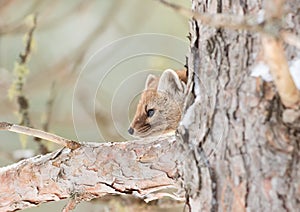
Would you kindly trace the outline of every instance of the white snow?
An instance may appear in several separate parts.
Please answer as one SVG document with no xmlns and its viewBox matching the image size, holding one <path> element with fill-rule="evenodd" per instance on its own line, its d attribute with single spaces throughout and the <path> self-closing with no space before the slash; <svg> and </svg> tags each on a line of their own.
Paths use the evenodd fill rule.
<svg viewBox="0 0 300 212">
<path fill-rule="evenodd" d="M 10 170 L 16 169 L 22 162 L 23 161 L 19 161 L 19 162 L 9 165 L 2 167 L 0 167 L 0 174 L 4 174 L 6 172 Z"/>
<path fill-rule="evenodd" d="M 161 148 L 161 144 L 157 143 L 159 144 L 155 144 L 154 147 L 157 148 Z"/>
<path fill-rule="evenodd" d="M 292 61 L 291 62 L 289 67 L 290 71 L 290 72 L 295 83 L 297 88 L 300 90 L 300 58 Z"/>
<path fill-rule="evenodd" d="M 251 76 L 256 77 L 260 77 L 265 81 L 269 82 L 273 80 L 271 75 L 269 71 L 269 67 L 264 63 L 262 62 L 260 62 L 256 64 L 253 68 L 251 74 Z"/>
<path fill-rule="evenodd" d="M 21 149 L 13 151 L 13 157 L 15 160 L 19 160 L 25 158 L 29 158 L 34 156 L 34 151 L 31 149 Z"/>
<path fill-rule="evenodd" d="M 259 10 L 257 14 L 256 20 L 257 22 L 257 24 L 262 24 L 265 20 L 265 11 L 263 10 Z"/>
<path fill-rule="evenodd" d="M 261 77 L 263 80 L 268 82 L 273 81 L 273 79 L 269 71 L 269 67 L 263 62 L 258 62 L 253 68 L 251 74 L 251 76 L 256 77 Z M 295 83 L 296 87 L 300 90 L 300 58 L 298 58 L 289 62 L 289 67 L 291 75 Z"/>
</svg>

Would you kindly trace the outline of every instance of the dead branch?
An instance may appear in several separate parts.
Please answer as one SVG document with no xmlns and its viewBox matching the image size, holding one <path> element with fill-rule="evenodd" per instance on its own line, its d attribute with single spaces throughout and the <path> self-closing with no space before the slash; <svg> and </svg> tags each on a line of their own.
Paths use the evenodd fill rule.
<svg viewBox="0 0 300 212">
<path fill-rule="evenodd" d="M 26 78 L 29 72 L 29 70 L 26 66 L 32 51 L 33 39 L 33 34 L 36 28 L 37 24 L 37 16 L 38 15 L 34 14 L 27 17 L 28 21 L 30 22 L 28 31 L 25 35 L 26 40 L 25 41 L 25 46 L 24 51 L 19 54 L 20 60 L 20 61 L 16 63 L 14 70 L 15 78 L 13 82 L 9 91 L 10 98 L 12 98 L 16 96 L 17 102 L 19 108 L 18 110 L 18 114 L 20 117 L 20 123 L 21 125 L 30 126 L 30 119 L 28 111 L 29 109 L 29 104 L 28 100 L 25 95 L 23 89 Z"/>
<path fill-rule="evenodd" d="M 32 17 L 32 21 L 31 26 L 27 34 L 27 38 L 25 46 L 25 48 L 24 52 L 19 55 L 20 59 L 21 59 L 20 63 L 21 65 L 26 64 L 27 61 L 32 49 L 32 46 L 33 34 L 36 28 L 37 24 L 37 16 L 35 13 Z"/>
<path fill-rule="evenodd" d="M 104 18 L 100 19 L 96 26 L 86 37 L 78 46 L 78 47 L 69 54 L 65 56 L 55 64 L 42 72 L 39 72 L 32 76 L 29 80 L 28 86 L 33 90 L 37 87 L 42 88 L 40 87 L 44 86 L 43 80 L 46 74 L 48 76 L 48 80 L 52 80 L 61 79 L 56 81 L 58 88 L 62 83 L 65 87 L 76 80 L 78 76 L 73 74 L 78 70 L 81 63 L 86 55 L 87 49 L 89 49 L 92 45 L 95 40 L 100 37 L 103 32 L 110 26 L 115 19 L 114 18 L 119 12 L 122 7 L 122 2 L 118 2 L 118 4 L 114 4 L 112 1 L 111 7 L 108 10 Z"/>
<path fill-rule="evenodd" d="M 158 1 L 174 10 L 184 17 L 191 18 L 201 21 L 202 24 L 207 25 L 213 27 L 221 27 L 229 29 L 240 30 L 245 30 L 262 33 L 270 33 L 268 26 L 264 21 L 259 21 L 258 15 L 245 15 L 241 16 L 234 14 L 235 15 L 227 14 L 221 14 L 223 13 L 213 14 L 202 13 L 196 12 L 165 0 L 158 0 Z M 294 34 L 290 33 L 285 30 L 281 30 L 276 36 L 280 37 L 283 41 L 290 45 L 292 45 L 300 49 L 300 38 Z M 280 14 L 283 15 L 282 11 Z"/>
<path fill-rule="evenodd" d="M 55 86 L 55 82 L 53 82 L 50 90 L 50 94 L 46 103 L 46 108 L 44 121 L 43 119 L 42 124 L 42 130 L 46 132 L 50 131 L 49 130 L 49 126 L 51 121 L 52 116 L 53 108 L 54 101 L 57 94 L 56 93 Z M 41 138 L 35 137 L 34 136 L 34 140 L 38 143 L 39 147 L 39 150 L 40 154 L 45 154 L 51 152 L 47 149 L 49 148 L 43 143 Z"/>
<path fill-rule="evenodd" d="M 49 20 L 49 13 L 53 13 L 53 11 L 57 8 L 53 8 L 60 2 L 56 1 L 52 1 L 52 2 L 51 6 L 48 5 L 46 11 L 45 9 L 44 11 L 42 6 L 44 2 L 42 1 L 35 1 L 35 2 L 31 4 L 31 6 L 23 15 L 33 13 L 37 11 L 41 11 L 41 16 L 39 16 L 39 28 L 40 30 L 45 29 L 49 30 L 49 28 L 55 27 L 59 24 L 63 24 L 66 19 L 82 9 L 82 7 L 86 7 L 90 6 L 93 1 L 80 1 L 72 8 L 59 16 L 57 16 Z M 0 35 L 15 34 L 23 33 L 26 32 L 27 28 L 28 28 L 25 23 L 24 23 L 20 20 L 16 20 L 10 23 L 0 23 Z M 18 4 L 18 2 L 8 1 L 9 4 Z M 0 13 L 5 8 L 0 5 Z"/>
<path fill-rule="evenodd" d="M 180 14 L 188 18 L 193 18 L 193 19 L 201 21 L 202 24 L 207 25 L 213 27 L 222 27 L 232 29 L 241 29 L 258 32 L 262 32 L 265 31 L 264 26 L 263 24 L 259 23 L 258 24 L 258 20 L 255 16 L 249 15 L 241 16 L 234 14 L 235 15 L 228 14 L 224 14 L 220 13 L 214 14 L 202 13 L 196 12 L 165 0 L 158 0 L 158 1 L 167 6 L 178 12 Z"/>
<path fill-rule="evenodd" d="M 300 93 L 297 88 L 291 76 L 289 69 L 287 60 L 284 51 L 282 40 L 278 38 L 276 34 L 267 34 L 263 33 L 262 36 L 262 45 L 264 52 L 264 60 L 268 65 L 270 69 L 271 74 L 273 78 L 282 102 L 286 107 L 291 108 L 295 108 L 299 107 L 300 99 Z M 275 22 L 279 22 L 282 17 L 283 13 L 283 9 L 285 1 L 281 0 L 272 1 L 268 0 L 265 4 L 266 17 L 268 22 L 272 23 L 271 21 Z"/>
<path fill-rule="evenodd" d="M 268 65 L 275 84 L 276 86 L 282 102 L 285 106 L 291 108 L 295 108 L 299 106 L 300 95 L 298 90 L 290 74 L 288 64 L 284 52 L 282 41 L 271 36 L 267 35 L 262 35 L 262 44 L 264 51 L 264 60 Z"/>
<path fill-rule="evenodd" d="M 68 148 L 73 150 L 78 148 L 80 145 L 78 142 L 61 137 L 54 134 L 49 133 L 44 131 L 31 128 L 14 124 L 12 124 L 5 122 L 0 122 L 0 130 L 7 130 L 13 132 L 27 135 L 36 137 L 50 141 L 54 142 Z"/>
<path fill-rule="evenodd" d="M 49 126 L 51 121 L 53 111 L 53 107 L 54 101 L 57 95 L 57 92 L 55 86 L 55 81 L 54 81 L 51 86 L 50 93 L 49 97 L 46 103 L 46 106 L 45 119 L 42 125 L 43 125 L 43 130 L 47 132 L 49 130 Z"/>
<path fill-rule="evenodd" d="M 101 20 L 94 29 L 85 39 L 77 48 L 77 49 L 71 58 L 76 61 L 73 67 L 73 72 L 74 72 L 78 71 L 78 67 L 82 62 L 86 54 L 86 50 L 91 47 L 92 43 L 102 34 L 111 24 L 114 20 L 114 18 L 122 7 L 122 3 L 118 2 L 117 4 L 112 3 L 109 11 L 105 17 L 101 19 Z"/>
<path fill-rule="evenodd" d="M 156 137 L 128 142 L 116 143 L 85 143 L 76 150 L 72 150 L 64 148 L 46 155 L 30 158 L 0 169 L 0 211 L 12 211 L 32 207 L 44 202 L 57 201 L 72 197 L 76 203 L 111 194 L 129 194 L 147 200 L 157 199 L 163 196 L 170 196 L 182 200 L 182 198 L 171 193 L 170 189 L 177 191 L 180 187 L 176 180 L 177 170 L 177 166 L 176 157 L 178 149 L 177 149 L 174 136 L 166 136 L 162 137 Z M 161 191 L 167 189 L 169 191 Z"/>
<path fill-rule="evenodd" d="M 27 24 L 23 21 L 22 20 L 23 18 L 19 19 L 14 21 L 15 22 L 9 23 L 0 23 L 0 35 L 3 35 L 11 33 L 22 33 L 27 32 L 28 28 Z M 22 17 L 27 15 L 28 14 L 35 13 L 43 2 L 41 1 L 35 1 L 35 2 L 31 4 L 30 8 L 25 12 L 24 12 Z M 1 15 L 5 14 L 5 10 L 9 8 L 6 8 L 11 6 L 9 5 L 13 5 L 18 3 L 15 1 L 9 1 L 9 2 L 6 6 L 4 3 L 4 7 L 0 6 L 0 13 Z M 2 16 L 1 19 L 5 20 L 4 16 L 3 18 Z"/>
</svg>

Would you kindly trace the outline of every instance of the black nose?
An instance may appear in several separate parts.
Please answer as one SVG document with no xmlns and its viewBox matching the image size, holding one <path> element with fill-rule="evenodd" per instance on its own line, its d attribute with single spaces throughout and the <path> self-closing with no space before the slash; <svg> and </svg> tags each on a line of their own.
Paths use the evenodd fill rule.
<svg viewBox="0 0 300 212">
<path fill-rule="evenodd" d="M 128 133 L 132 135 L 134 132 L 134 130 L 131 126 L 128 130 Z"/>
</svg>

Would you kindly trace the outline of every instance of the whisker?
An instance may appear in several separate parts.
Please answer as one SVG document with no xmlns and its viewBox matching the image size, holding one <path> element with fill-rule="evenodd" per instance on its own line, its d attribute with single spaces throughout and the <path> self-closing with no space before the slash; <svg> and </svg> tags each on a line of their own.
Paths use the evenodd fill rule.
<svg viewBox="0 0 300 212">
<path fill-rule="evenodd" d="M 143 133 L 147 131 L 151 128 L 151 125 L 149 124 L 145 124 L 143 127 L 138 130 L 138 132 Z"/>
</svg>

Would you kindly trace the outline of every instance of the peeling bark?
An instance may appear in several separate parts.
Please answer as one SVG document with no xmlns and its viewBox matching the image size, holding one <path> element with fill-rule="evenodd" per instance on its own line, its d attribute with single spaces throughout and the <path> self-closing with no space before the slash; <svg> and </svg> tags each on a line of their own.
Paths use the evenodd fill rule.
<svg viewBox="0 0 300 212">
<path fill-rule="evenodd" d="M 37 156 L 6 167 L 0 168 L 0 211 L 11 211 L 35 206 L 43 202 L 54 201 L 69 198 L 73 198 L 78 202 L 104 196 L 108 194 L 130 194 L 145 200 L 152 200 L 167 196 L 180 199 L 180 197 L 172 193 L 177 191 L 181 187 L 176 183 L 177 173 L 175 136 L 164 136 L 166 137 L 139 140 L 130 142 L 116 143 L 105 143 L 101 144 L 93 143 L 83 143 L 81 147 L 75 150 L 65 148 L 43 156 Z M 168 188 L 168 192 L 164 191 Z"/>
</svg>

